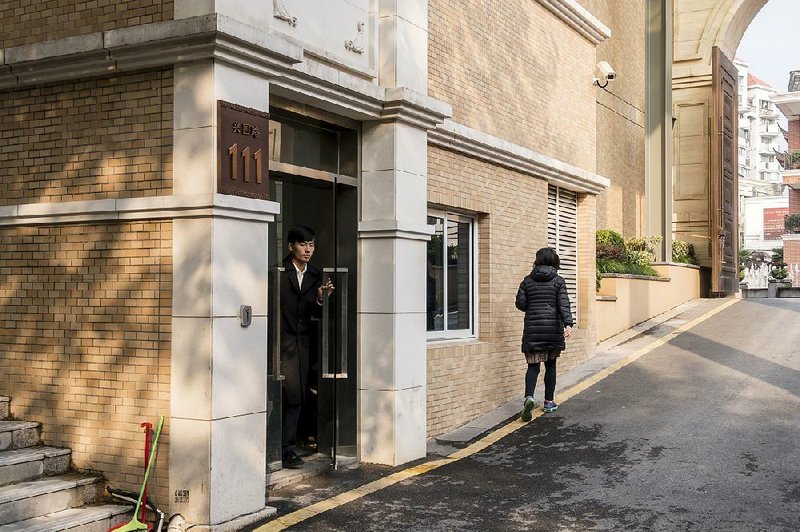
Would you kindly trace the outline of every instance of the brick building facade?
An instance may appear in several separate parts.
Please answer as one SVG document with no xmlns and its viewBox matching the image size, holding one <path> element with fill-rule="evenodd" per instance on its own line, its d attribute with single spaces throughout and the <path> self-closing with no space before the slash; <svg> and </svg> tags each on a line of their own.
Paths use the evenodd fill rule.
<svg viewBox="0 0 800 532">
<path fill-rule="evenodd" d="M 565 370 L 591 357 L 594 349 L 595 229 L 608 226 L 633 236 L 647 231 L 645 188 L 645 17 L 600 1 L 443 1 L 332 0 L 316 7 L 300 2 L 221 2 L 213 9 L 194 1 L 63 2 L 40 9 L 23 2 L 5 2 L 0 33 L 0 352 L 0 394 L 12 397 L 15 415 L 43 422 L 45 442 L 71 447 L 76 468 L 101 471 L 116 486 L 134 490 L 140 479 L 139 422 L 168 415 L 153 481 L 155 499 L 162 508 L 208 528 L 243 524 L 265 514 L 264 490 L 273 467 L 276 404 L 271 325 L 275 319 L 269 273 L 285 252 L 285 232 L 292 223 L 316 220 L 320 262 L 347 293 L 331 304 L 333 350 L 321 386 L 339 391 L 333 422 L 343 427 L 332 452 L 367 462 L 399 464 L 425 456 L 425 442 L 519 395 L 525 367 L 519 348 L 522 319 L 512 299 L 538 248 L 555 243 L 566 256 L 578 328 L 559 364 Z M 219 193 L 218 169 L 240 153 L 222 150 L 220 100 L 249 112 L 269 112 L 270 199 Z M 437 236 L 447 241 L 438 267 L 438 311 L 426 306 L 425 265 L 436 261 Z M 591 82 L 602 58 L 618 69 L 618 80 L 603 90 Z M 243 304 L 252 311 L 252 322 L 242 321 Z M 319 32 L 323 19 L 333 29 Z"/>
<path fill-rule="evenodd" d="M 787 92 L 776 95 L 775 103 L 788 120 L 787 151 L 789 155 L 786 166 L 782 174 L 784 185 L 788 186 L 789 213 L 800 214 L 800 162 L 800 123 L 800 82 L 800 72 L 794 71 L 790 73 Z M 783 238 L 784 260 L 788 266 L 789 274 L 794 286 L 800 286 L 800 239 L 797 234 L 784 234 Z"/>
</svg>

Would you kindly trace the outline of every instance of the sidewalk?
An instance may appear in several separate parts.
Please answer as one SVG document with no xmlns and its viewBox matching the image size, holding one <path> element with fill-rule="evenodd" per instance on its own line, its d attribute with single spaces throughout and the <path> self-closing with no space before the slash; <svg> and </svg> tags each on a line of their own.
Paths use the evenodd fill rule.
<svg viewBox="0 0 800 532">
<path fill-rule="evenodd" d="M 556 400 L 560 390 L 568 389 L 614 364 L 638 349 L 657 339 L 662 337 L 698 316 L 724 303 L 727 299 L 695 299 L 641 323 L 598 344 L 593 358 L 565 372 L 559 372 L 556 390 Z M 497 408 L 450 432 L 432 439 L 428 440 L 428 455 L 447 456 L 478 436 L 517 416 L 521 409 L 523 398 L 521 395 Z M 541 382 L 533 396 L 538 406 L 543 400 L 543 386 Z"/>
</svg>

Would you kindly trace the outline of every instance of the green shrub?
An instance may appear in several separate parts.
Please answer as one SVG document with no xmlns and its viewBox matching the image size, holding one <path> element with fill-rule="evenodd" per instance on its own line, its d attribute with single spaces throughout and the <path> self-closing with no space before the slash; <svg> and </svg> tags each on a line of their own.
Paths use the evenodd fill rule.
<svg viewBox="0 0 800 532">
<path fill-rule="evenodd" d="M 626 252 L 647 252 L 651 257 L 651 261 L 656 257 L 655 248 L 663 239 L 661 236 L 653 235 L 648 237 L 632 237 L 625 240 L 625 246 Z"/>
<path fill-rule="evenodd" d="M 788 271 L 786 267 L 774 267 L 770 272 L 771 277 L 777 280 L 782 280 L 788 278 Z"/>
<path fill-rule="evenodd" d="M 697 261 L 693 244 L 691 243 L 679 240 L 674 240 L 672 244 L 672 261 L 678 263 L 692 264 L 696 265 Z"/>
<path fill-rule="evenodd" d="M 602 244 L 605 245 L 617 246 L 624 249 L 625 243 L 623 237 L 615 231 L 606 229 L 601 229 L 596 232 L 596 242 L 598 246 Z"/>
<path fill-rule="evenodd" d="M 599 289 L 600 274 L 605 273 L 630 274 L 648 276 L 658 276 L 657 272 L 651 267 L 651 263 L 655 256 L 654 250 L 656 245 L 663 240 L 660 236 L 624 238 L 614 230 L 603 229 L 596 232 L 596 252 L 598 285 Z"/>
<path fill-rule="evenodd" d="M 782 247 L 778 247 L 773 249 L 772 250 L 771 260 L 772 264 L 784 264 L 784 251 Z"/>
<path fill-rule="evenodd" d="M 800 214 L 789 214 L 785 216 L 784 222 L 785 230 L 789 233 L 800 233 Z"/>
<path fill-rule="evenodd" d="M 627 262 L 631 264 L 640 266 L 645 267 L 649 266 L 652 260 L 652 255 L 649 251 L 645 250 L 626 250 L 625 257 Z"/>
<path fill-rule="evenodd" d="M 596 246 L 596 256 L 597 260 L 610 260 L 625 261 L 625 250 L 624 246 L 617 245 L 606 243 L 600 243 L 598 242 Z"/>
<path fill-rule="evenodd" d="M 621 261 L 607 260 L 597 260 L 597 271 L 600 273 L 607 273 L 628 274 L 659 277 L 659 274 L 651 266 L 635 264 Z"/>
</svg>

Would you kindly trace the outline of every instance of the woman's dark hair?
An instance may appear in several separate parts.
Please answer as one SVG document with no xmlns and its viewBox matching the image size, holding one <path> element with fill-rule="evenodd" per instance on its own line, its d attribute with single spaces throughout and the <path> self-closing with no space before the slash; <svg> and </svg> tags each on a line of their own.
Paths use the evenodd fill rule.
<svg viewBox="0 0 800 532">
<path fill-rule="evenodd" d="M 296 225 L 289 229 L 287 237 L 288 244 L 293 244 L 303 242 L 310 242 L 315 240 L 315 232 L 310 227 L 303 225 Z"/>
<path fill-rule="evenodd" d="M 539 249 L 538 252 L 537 250 L 534 266 L 538 266 L 543 265 L 550 266 L 556 269 L 560 269 L 560 260 L 558 255 L 554 249 L 549 247 Z"/>
</svg>

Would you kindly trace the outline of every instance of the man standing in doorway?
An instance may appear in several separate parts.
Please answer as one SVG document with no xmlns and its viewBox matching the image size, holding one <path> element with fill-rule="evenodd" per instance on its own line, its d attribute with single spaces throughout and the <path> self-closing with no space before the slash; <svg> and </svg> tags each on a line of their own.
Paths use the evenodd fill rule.
<svg viewBox="0 0 800 532">
<path fill-rule="evenodd" d="M 284 273 L 281 289 L 281 368 L 285 379 L 283 383 L 282 464 L 287 468 L 300 468 L 304 462 L 295 452 L 298 424 L 308 378 L 311 338 L 314 328 L 311 322 L 312 317 L 319 318 L 322 313 L 323 297 L 333 291 L 334 287 L 330 279 L 323 281 L 321 272 L 309 264 L 315 249 L 315 233 L 310 227 L 300 225 L 290 228 L 287 237 L 289 254 L 284 259 Z"/>
</svg>

